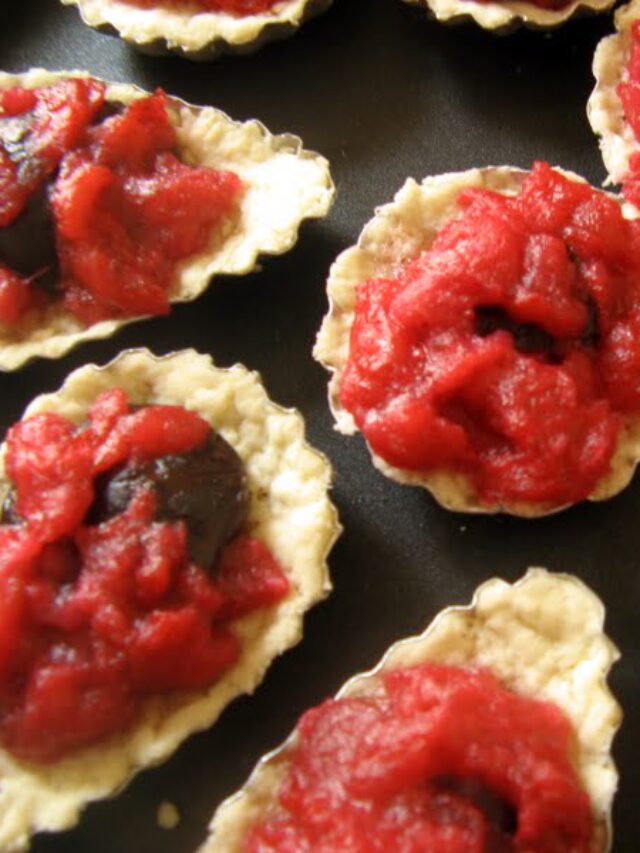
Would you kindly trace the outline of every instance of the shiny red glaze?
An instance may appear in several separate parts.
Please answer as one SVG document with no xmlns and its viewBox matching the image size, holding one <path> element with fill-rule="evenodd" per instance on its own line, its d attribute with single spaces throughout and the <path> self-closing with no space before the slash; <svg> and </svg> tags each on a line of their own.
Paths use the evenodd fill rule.
<svg viewBox="0 0 640 853">
<path fill-rule="evenodd" d="M 194 14 L 198 12 L 224 12 L 239 17 L 262 13 L 270 11 L 284 0 L 124 0 L 129 4 L 144 8 L 169 8 L 178 10 L 193 11 Z"/>
<path fill-rule="evenodd" d="M 287 594 L 290 585 L 265 545 L 241 534 L 222 551 L 219 577 L 194 563 L 189 556 L 184 522 L 156 522 L 154 491 L 139 489 L 125 511 L 102 523 L 87 524 L 86 517 L 93 501 L 96 476 L 124 462 L 194 450 L 207 439 L 211 428 L 199 415 L 176 406 L 153 406 L 130 412 L 125 394 L 118 389 L 103 393 L 90 409 L 89 422 L 80 429 L 56 413 L 41 413 L 16 424 L 8 434 L 6 468 L 16 490 L 15 511 L 23 523 L 0 526 L 0 733 L 4 746 L 20 759 L 47 763 L 123 729 L 134 720 L 142 699 L 149 694 L 205 688 L 237 660 L 241 645 L 228 625 L 235 616 L 273 605 Z"/>
<path fill-rule="evenodd" d="M 161 93 L 134 101 L 124 112 L 94 124 L 105 104 L 105 84 L 85 78 L 61 81 L 46 88 L 29 90 L 18 88 L 3 91 L 0 101 L 0 117 L 17 117 L 28 124 L 20 165 L 0 145 L 0 227 L 10 225 L 24 209 L 30 197 L 46 181 L 50 181 L 49 198 L 56 229 L 61 293 L 66 308 L 84 323 L 91 324 L 104 319 L 167 313 L 178 262 L 204 251 L 223 220 L 234 211 L 241 189 L 241 181 L 234 173 L 184 165 L 176 156 L 177 138 L 169 117 L 167 98 Z M 22 298 L 16 286 L 15 298 L 0 320 L 16 322 L 32 304 Z"/>
<path fill-rule="evenodd" d="M 441 229 L 429 251 L 402 267 L 394 277 L 369 280 L 359 286 L 348 361 L 339 396 L 376 453 L 398 469 L 426 472 L 444 470 L 466 474 L 484 503 L 523 501 L 559 506 L 586 498 L 608 471 L 623 419 L 640 411 L 640 224 L 625 220 L 616 201 L 539 163 L 514 198 L 474 188 L 460 194 L 460 214 Z"/>
<path fill-rule="evenodd" d="M 245 853 L 290 853 L 344 851 L 351 853 L 423 853 L 427 851 L 454 853 L 567 853 L 589 853 L 593 828 L 589 799 L 581 787 L 572 761 L 574 738 L 570 724 L 559 708 L 509 692 L 488 670 L 466 670 L 434 663 L 384 673 L 376 695 L 328 701 L 303 715 L 278 794 L 278 803 L 265 820 L 251 829 L 244 845 Z"/>
</svg>

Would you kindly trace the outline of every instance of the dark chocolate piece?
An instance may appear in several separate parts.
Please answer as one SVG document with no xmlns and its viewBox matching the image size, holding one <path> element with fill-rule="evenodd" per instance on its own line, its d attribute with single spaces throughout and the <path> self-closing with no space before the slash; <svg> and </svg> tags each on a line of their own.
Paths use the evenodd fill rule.
<svg viewBox="0 0 640 853">
<path fill-rule="evenodd" d="M 232 447 L 219 435 L 213 433 L 205 444 L 189 453 L 164 456 L 141 463 L 132 463 L 104 475 L 96 483 L 97 496 L 89 518 L 92 523 L 105 520 L 124 510 L 138 488 L 151 488 L 155 491 L 158 503 L 156 515 L 158 520 L 184 520 L 187 526 L 189 551 L 194 561 L 206 568 L 212 567 L 220 549 L 244 524 L 248 509 L 249 495 L 242 462 Z"/>
</svg>

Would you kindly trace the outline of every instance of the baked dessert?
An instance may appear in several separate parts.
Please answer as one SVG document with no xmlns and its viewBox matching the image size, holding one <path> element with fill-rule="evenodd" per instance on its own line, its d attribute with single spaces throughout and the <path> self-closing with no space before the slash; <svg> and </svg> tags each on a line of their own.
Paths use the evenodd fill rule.
<svg viewBox="0 0 640 853">
<path fill-rule="evenodd" d="M 598 598 L 575 577 L 532 569 L 513 586 L 495 578 L 479 587 L 470 606 L 447 608 L 421 635 L 395 644 L 375 669 L 351 679 L 333 699 L 305 714 L 287 742 L 260 762 L 241 791 L 221 805 L 212 821 L 209 838 L 199 853 L 251 853 L 286 849 L 422 851 L 426 849 L 467 850 L 606 851 L 611 843 L 610 814 L 618 777 L 609 750 L 622 715 L 604 680 L 618 652 L 603 632 L 604 609 Z"/>
<path fill-rule="evenodd" d="M 34 70 L 24 75 L 0 75 L 0 180 L 5 188 L 0 226 L 0 369 L 12 370 L 34 356 L 59 357 L 78 341 L 109 335 L 123 323 L 144 315 L 167 313 L 170 302 L 192 300 L 202 293 L 215 274 L 244 274 L 255 268 L 259 255 L 285 253 L 295 242 L 302 219 L 326 215 L 335 194 L 325 159 L 304 149 L 294 136 L 272 136 L 257 122 L 236 123 L 215 109 L 193 107 L 159 92 L 151 96 L 134 87 L 94 80 L 82 72 L 56 73 Z"/>
<path fill-rule="evenodd" d="M 525 516 L 543 515 L 586 498 L 601 500 L 625 487 L 638 461 L 639 364 L 633 329 L 638 320 L 638 223 L 623 218 L 619 201 L 591 188 L 582 180 L 538 162 L 530 173 L 502 166 L 426 178 L 420 185 L 409 179 L 392 203 L 380 208 L 355 245 L 337 257 L 327 282 L 330 308 L 318 335 L 314 355 L 333 373 L 328 389 L 338 431 L 365 434 L 376 467 L 396 481 L 427 487 L 441 504 L 456 511 L 502 511 Z"/>
<path fill-rule="evenodd" d="M 640 112 L 638 108 L 638 93 L 640 85 L 640 29 L 637 21 L 640 16 L 640 4 L 633 2 L 619 8 L 615 15 L 616 34 L 603 38 L 596 48 L 592 68 L 597 83 L 588 101 L 587 114 L 594 132 L 600 137 L 600 148 L 610 182 L 622 185 L 623 194 L 635 209 L 640 205 Z"/>
<path fill-rule="evenodd" d="M 117 34 L 136 48 L 146 53 L 174 52 L 195 60 L 208 60 L 227 53 L 250 53 L 269 41 L 291 35 L 305 20 L 328 9 L 332 0 L 61 0 L 65 5 L 77 5 L 85 23 L 98 29 Z"/>
<path fill-rule="evenodd" d="M 544 29 L 556 27 L 575 15 L 585 11 L 598 12 L 606 11 L 614 4 L 609 0 L 553 0 L 477 0 L 404 0 L 410 4 L 425 8 L 436 18 L 441 21 L 457 22 L 472 19 L 483 28 L 500 32 L 508 31 L 521 24 L 537 29 Z"/>
<path fill-rule="evenodd" d="M 87 366 L 73 372 L 58 392 L 36 398 L 3 445 L 2 626 L 0 637 L 0 843 L 3 850 L 24 849 L 32 833 L 70 828 L 87 802 L 114 793 L 140 769 L 163 761 L 190 733 L 208 727 L 234 697 L 254 690 L 272 659 L 300 640 L 304 612 L 330 591 L 326 557 L 340 529 L 327 493 L 331 475 L 327 459 L 306 445 L 301 415 L 271 404 L 257 376 L 241 366 L 216 369 L 209 358 L 189 350 L 157 359 L 145 350 L 127 351 L 105 367 Z"/>
</svg>

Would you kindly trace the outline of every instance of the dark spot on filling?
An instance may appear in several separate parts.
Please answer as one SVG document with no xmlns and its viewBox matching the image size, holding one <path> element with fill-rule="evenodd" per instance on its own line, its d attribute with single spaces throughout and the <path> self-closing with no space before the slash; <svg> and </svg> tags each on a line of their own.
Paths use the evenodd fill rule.
<svg viewBox="0 0 640 853">
<path fill-rule="evenodd" d="M 200 447 L 188 453 L 164 456 L 136 464 L 132 463 L 103 475 L 96 480 L 96 497 L 88 520 L 90 524 L 103 521 L 123 511 L 136 491 L 141 488 L 153 488 L 157 497 L 157 520 L 184 520 L 187 526 L 189 550 L 194 561 L 206 568 L 212 567 L 220 549 L 244 524 L 248 510 L 249 496 L 242 462 L 233 448 L 219 435 L 212 433 L 209 439 Z"/>
<path fill-rule="evenodd" d="M 480 781 L 473 779 L 464 779 L 451 776 L 443 776 L 434 781 L 439 790 L 456 795 L 469 801 L 484 814 L 490 827 L 490 835 L 487 840 L 486 853 L 510 853 L 513 849 L 513 839 L 517 831 L 517 809 L 500 796 L 487 788 Z"/>
<path fill-rule="evenodd" d="M 7 227 L 0 229 L 0 262 L 26 278 L 33 278 L 34 283 L 48 290 L 55 290 L 58 277 L 58 263 L 56 249 L 55 229 L 50 210 L 48 190 L 48 183 L 44 182 L 30 197 L 27 206 L 18 218 Z"/>
<path fill-rule="evenodd" d="M 475 309 L 476 319 L 476 332 L 482 337 L 486 337 L 496 331 L 501 330 L 506 331 L 513 335 L 516 348 L 521 352 L 528 354 L 540 354 L 550 361 L 554 362 L 561 361 L 561 356 L 556 350 L 556 342 L 553 336 L 540 326 L 532 323 L 520 323 L 513 321 L 501 306 L 482 306 Z"/>
<path fill-rule="evenodd" d="M 125 104 L 118 102 L 114 102 L 105 100 L 91 122 L 92 125 L 98 125 L 108 119 L 117 115 L 121 115 L 125 110 Z"/>
<path fill-rule="evenodd" d="M 588 318 L 587 323 L 581 338 L 581 342 L 586 346 L 596 348 L 600 342 L 599 319 L 598 308 L 593 298 L 589 296 L 586 302 L 586 306 L 588 313 Z"/>
</svg>

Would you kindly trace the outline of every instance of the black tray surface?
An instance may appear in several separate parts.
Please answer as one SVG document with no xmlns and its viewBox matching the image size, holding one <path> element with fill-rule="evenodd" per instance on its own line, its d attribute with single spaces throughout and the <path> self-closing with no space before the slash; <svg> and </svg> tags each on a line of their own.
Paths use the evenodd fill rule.
<svg viewBox="0 0 640 853">
<path fill-rule="evenodd" d="M 285 256 L 263 260 L 262 268 L 244 279 L 218 279 L 196 303 L 175 307 L 170 317 L 132 324 L 108 340 L 84 344 L 58 361 L 36 360 L 16 373 L 0 375 L 2 433 L 17 418 L 34 395 L 57 388 L 72 369 L 88 362 L 103 363 L 127 347 L 146 345 L 160 354 L 188 346 L 211 353 L 220 366 L 240 361 L 260 371 L 274 400 L 304 412 L 310 441 L 329 455 L 335 467 L 334 495 L 345 529 L 329 560 L 336 590 L 307 617 L 304 641 L 274 664 L 254 697 L 237 700 L 210 731 L 191 737 L 165 765 L 142 773 L 117 797 L 88 807 L 76 830 L 35 839 L 35 852 L 88 851 L 95 853 L 191 853 L 204 839 L 208 820 L 218 803 L 243 783 L 258 758 L 285 738 L 302 710 L 332 694 L 348 676 L 373 665 L 393 641 L 421 630 L 441 607 L 468 602 L 476 585 L 495 575 L 514 581 L 530 564 L 578 574 L 606 601 L 608 631 L 623 653 L 610 681 L 626 715 L 614 747 L 621 778 L 614 811 L 615 851 L 637 851 L 640 834 L 640 723 L 640 522 L 640 481 L 636 481 L 618 497 L 601 505 L 584 505 L 539 521 L 457 515 L 439 508 L 426 492 L 392 483 L 374 470 L 362 440 L 335 434 L 326 401 L 326 372 L 312 360 L 310 350 L 327 304 L 323 282 L 337 253 L 353 243 L 375 206 L 389 201 L 406 178 L 495 164 L 527 167 L 538 157 L 575 171 L 599 186 L 606 174 L 584 113 L 592 86 L 591 61 L 597 41 L 613 29 L 611 14 L 572 21 L 551 33 L 522 30 L 495 37 L 472 24 L 445 27 L 398 0 L 336 0 L 330 11 L 305 25 L 298 34 L 248 57 L 228 57 L 209 64 L 140 55 L 116 38 L 89 30 L 76 11 L 51 0 L 4 1 L 0 12 L 0 66 L 6 70 L 85 68 L 102 78 L 133 82 L 152 90 L 158 86 L 191 102 L 218 106 L 237 119 L 258 117 L 274 132 L 292 132 L 330 159 L 339 197 L 327 220 L 305 224 L 296 247 Z M 163 831 L 156 824 L 156 810 L 164 799 L 176 804 L 182 817 L 178 828 Z"/>
</svg>

